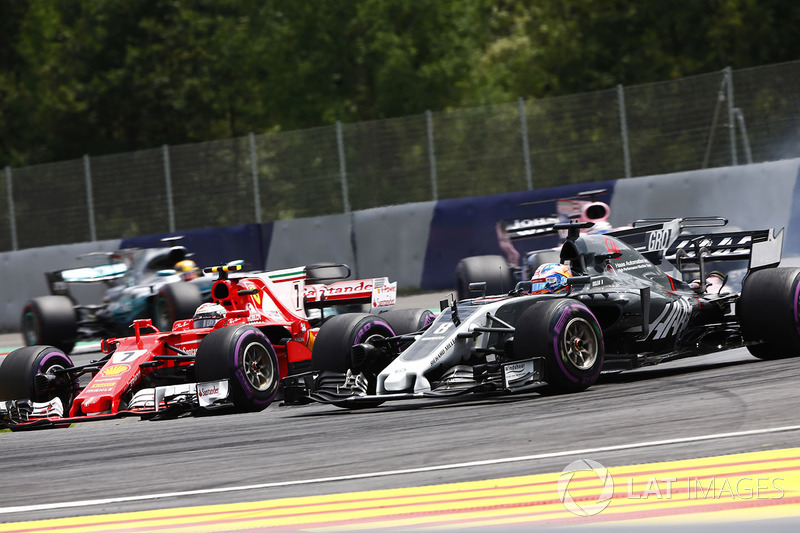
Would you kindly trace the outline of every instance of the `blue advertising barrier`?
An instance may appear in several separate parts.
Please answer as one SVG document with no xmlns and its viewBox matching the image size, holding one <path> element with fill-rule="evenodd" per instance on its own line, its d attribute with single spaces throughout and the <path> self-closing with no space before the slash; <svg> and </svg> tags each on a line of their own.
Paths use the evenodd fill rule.
<svg viewBox="0 0 800 533">
<path fill-rule="evenodd" d="M 272 223 L 265 223 L 186 231 L 182 232 L 153 235 L 123 239 L 121 243 L 121 248 L 152 248 L 162 246 L 161 238 L 179 235 L 184 238 L 175 243 L 184 246 L 193 254 L 191 258 L 201 267 L 223 264 L 235 260 L 244 260 L 246 270 L 260 270 L 264 269 L 266 259 L 272 233 Z"/>
<path fill-rule="evenodd" d="M 578 193 L 590 190 L 605 189 L 604 193 L 595 196 L 594 200 L 609 203 L 616 181 L 604 181 L 561 186 L 553 188 L 501 194 L 484 197 L 475 197 L 438 201 L 435 207 L 426 251 L 420 287 L 426 291 L 454 287 L 454 270 L 459 260 L 470 256 L 494 254 L 503 254 L 499 246 L 495 226 L 498 221 L 505 219 L 546 217 L 556 214 L 555 201 L 561 198 L 575 197 Z M 518 241 L 514 246 L 521 252 L 555 246 L 558 241 L 557 235 Z"/>
</svg>

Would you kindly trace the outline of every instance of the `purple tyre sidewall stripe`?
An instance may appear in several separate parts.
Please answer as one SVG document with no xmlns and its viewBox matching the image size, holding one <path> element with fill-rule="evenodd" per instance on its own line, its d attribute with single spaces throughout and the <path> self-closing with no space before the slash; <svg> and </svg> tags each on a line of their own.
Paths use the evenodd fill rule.
<svg viewBox="0 0 800 533">
<path fill-rule="evenodd" d="M 359 344 L 363 342 L 369 336 L 368 334 L 374 326 L 379 326 L 385 328 L 389 331 L 389 336 L 395 336 L 394 332 L 390 325 L 386 322 L 382 320 L 378 319 L 374 319 L 369 321 L 360 328 L 353 340 L 353 345 Z"/>
<path fill-rule="evenodd" d="M 59 358 L 64 360 L 68 362 L 69 366 L 72 366 L 72 363 L 69 357 L 62 353 L 58 351 L 49 351 L 40 361 L 38 365 L 38 369 L 40 373 L 44 373 L 44 371 L 48 366 L 48 361 L 55 358 Z"/>
</svg>

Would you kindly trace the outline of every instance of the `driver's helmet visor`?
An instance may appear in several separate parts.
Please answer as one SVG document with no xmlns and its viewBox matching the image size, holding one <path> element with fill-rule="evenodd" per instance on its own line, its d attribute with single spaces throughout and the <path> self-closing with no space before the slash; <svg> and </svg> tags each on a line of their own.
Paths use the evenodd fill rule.
<svg viewBox="0 0 800 533">
<path fill-rule="evenodd" d="M 541 278 L 535 278 L 531 280 L 531 294 L 544 294 L 548 293 L 565 292 L 567 285 L 567 277 L 560 274 L 554 274 Z"/>
</svg>

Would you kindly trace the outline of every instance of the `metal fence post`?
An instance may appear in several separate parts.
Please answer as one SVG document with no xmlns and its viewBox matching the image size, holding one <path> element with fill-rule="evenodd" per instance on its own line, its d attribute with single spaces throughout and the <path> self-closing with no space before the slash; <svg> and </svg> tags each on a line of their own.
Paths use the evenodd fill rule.
<svg viewBox="0 0 800 533">
<path fill-rule="evenodd" d="M 730 145 L 731 163 L 734 166 L 738 165 L 738 161 L 736 143 L 734 101 L 732 73 L 731 67 L 726 67 L 724 70 L 725 74 L 727 94 L 728 118 L 728 124 Z"/>
<path fill-rule="evenodd" d="M 261 223 L 261 209 L 260 194 L 258 173 L 257 166 L 257 158 L 254 133 L 250 132 L 249 136 L 251 167 L 255 200 L 255 217 L 256 223 Z"/>
<path fill-rule="evenodd" d="M 170 234 L 175 232 L 175 219 L 172 193 L 171 174 L 171 169 L 168 145 L 164 144 L 162 148 L 163 152 L 163 160 L 165 175 L 166 194 L 168 211 L 169 230 Z"/>
<path fill-rule="evenodd" d="M 350 206 L 345 157 L 343 135 L 341 121 L 336 121 L 336 129 L 337 145 L 339 161 L 341 181 L 342 192 L 344 208 L 344 213 L 350 213 Z"/>
<path fill-rule="evenodd" d="M 18 250 L 17 230 L 16 227 L 15 213 L 13 197 L 12 174 L 10 166 L 6 166 L 5 168 L 7 191 L 8 212 L 9 216 L 10 229 L 12 245 L 12 250 L 14 251 Z"/>
<path fill-rule="evenodd" d="M 619 115 L 624 167 L 625 178 L 630 178 L 632 174 L 631 169 L 628 134 L 624 88 L 622 84 L 617 84 L 617 91 Z"/>
<path fill-rule="evenodd" d="M 526 183 L 527 189 L 529 190 L 533 189 L 532 172 L 530 156 L 530 151 L 527 124 L 527 120 L 525 111 L 524 100 L 521 96 L 518 99 L 518 104 L 521 133 L 521 137 Z"/>
<path fill-rule="evenodd" d="M 434 133 L 432 115 L 431 110 L 426 110 L 425 114 L 426 120 L 427 137 L 431 184 L 432 190 L 432 197 L 433 201 L 438 201 L 438 179 L 434 143 Z"/>
<path fill-rule="evenodd" d="M 93 193 L 90 160 L 88 154 L 84 154 L 83 158 L 86 188 L 88 213 L 90 234 L 90 238 L 93 243 L 97 240 L 95 220 L 95 215 L 93 201 Z"/>
<path fill-rule="evenodd" d="M 753 164 L 751 149 L 746 127 L 745 120 L 742 110 L 739 108 L 735 108 L 734 111 L 736 117 L 739 124 L 740 132 L 742 136 L 742 142 L 747 164 Z"/>
</svg>

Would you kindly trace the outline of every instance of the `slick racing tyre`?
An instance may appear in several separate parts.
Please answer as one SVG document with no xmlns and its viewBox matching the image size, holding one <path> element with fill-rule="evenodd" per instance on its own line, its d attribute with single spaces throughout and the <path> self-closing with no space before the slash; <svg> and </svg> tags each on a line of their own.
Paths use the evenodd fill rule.
<svg viewBox="0 0 800 533">
<path fill-rule="evenodd" d="M 435 316 L 429 309 L 415 308 L 407 309 L 394 309 L 380 314 L 379 317 L 387 322 L 396 335 L 404 335 L 417 332 L 427 328 L 433 321 Z"/>
<path fill-rule="evenodd" d="M 7 355 L 0 365 L 0 400 L 28 399 L 34 402 L 45 403 L 57 397 L 61 400 L 65 417 L 69 413 L 70 405 L 79 387 L 77 379 L 73 376 L 66 374 L 55 375 L 54 371 L 70 368 L 74 366 L 70 358 L 57 348 L 49 346 L 28 346 L 13 351 Z M 36 377 L 40 375 L 46 375 L 46 379 Z"/>
<path fill-rule="evenodd" d="M 455 272 L 456 284 L 456 289 L 459 300 L 466 299 L 472 297 L 469 290 L 470 283 L 481 282 L 486 282 L 486 295 L 506 294 L 515 287 L 516 281 L 510 268 L 504 257 L 496 255 L 466 257 L 457 264 Z"/>
<path fill-rule="evenodd" d="M 24 306 L 21 319 L 21 329 L 27 346 L 40 345 L 51 345 L 57 347 L 65 353 L 70 353 L 74 347 L 77 335 L 77 313 L 71 300 L 65 296 L 54 295 L 34 298 Z"/>
<path fill-rule="evenodd" d="M 161 331 L 171 331 L 175 321 L 193 317 L 195 310 L 203 303 L 200 291 L 196 285 L 186 282 L 176 282 L 164 285 L 159 290 L 155 298 L 153 314 L 153 324 Z"/>
<path fill-rule="evenodd" d="M 386 320 L 367 314 L 346 314 L 332 317 L 323 324 L 315 339 L 312 351 L 312 369 L 319 371 L 331 371 L 344 374 L 349 369 L 354 374 L 363 373 L 367 380 L 367 394 L 375 394 L 377 376 L 391 361 L 391 356 L 385 356 L 382 350 L 360 351 L 355 358 L 351 347 L 362 344 L 374 345 L 383 339 L 395 336 L 395 332 Z M 340 407 L 356 408 L 376 406 L 383 402 L 377 401 L 368 404 L 361 402 L 352 406 L 349 402 L 333 403 Z"/>
<path fill-rule="evenodd" d="M 756 357 L 763 359 L 775 359 L 800 355 L 800 318 L 798 309 L 800 305 L 800 268 L 769 268 L 750 272 L 745 279 L 740 298 L 735 306 L 740 322 L 743 339 L 750 353 Z"/>
<path fill-rule="evenodd" d="M 213 331 L 201 341 L 195 358 L 195 374 L 197 382 L 201 382 L 228 379 L 231 401 L 239 411 L 259 411 L 265 409 L 273 400 L 277 393 L 280 380 L 279 366 L 275 351 L 269 340 L 255 327 L 244 325 L 238 325 L 221 328 Z"/>
<path fill-rule="evenodd" d="M 557 394 L 578 392 L 586 389 L 596 381 L 600 373 L 604 358 L 604 349 L 602 332 L 595 317 L 585 305 L 572 299 L 556 298 L 539 301 L 523 312 L 517 324 L 513 345 L 514 355 L 518 360 L 539 356 L 545 357 L 545 368 L 544 379 L 547 383 L 544 393 Z"/>
</svg>

